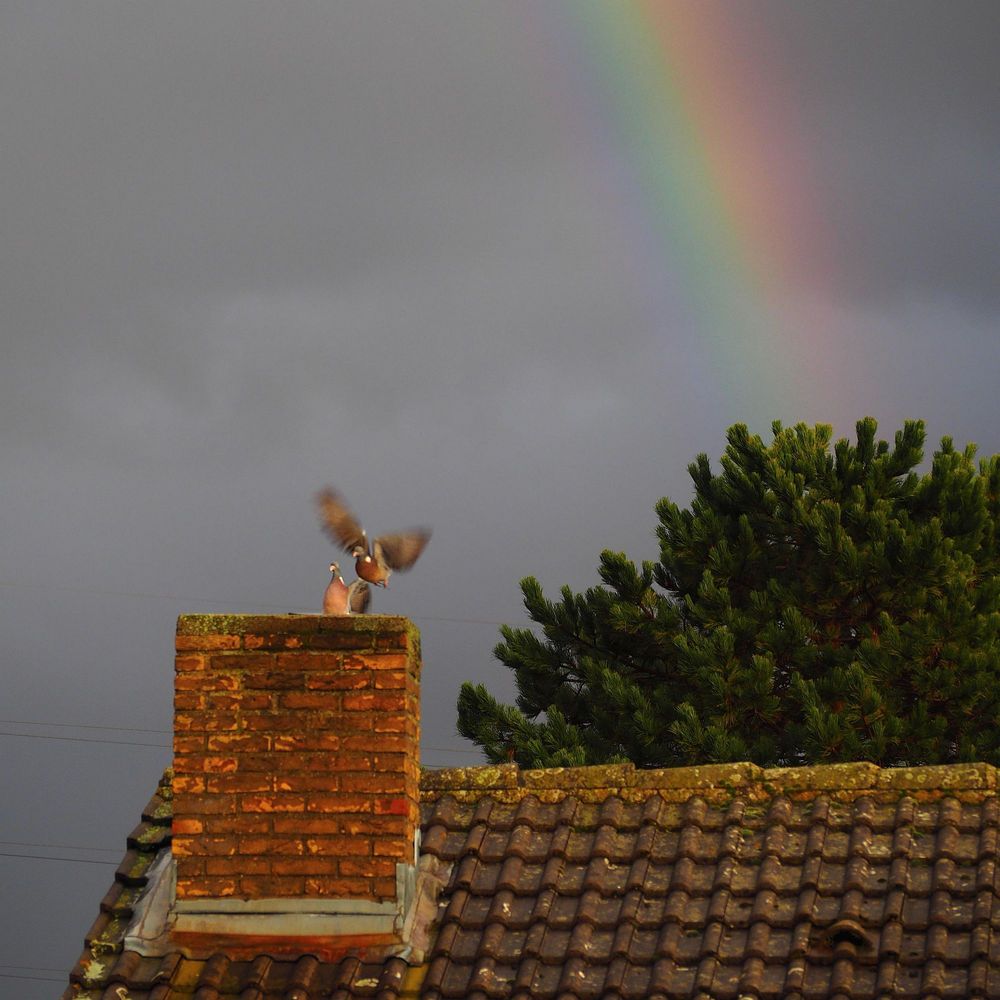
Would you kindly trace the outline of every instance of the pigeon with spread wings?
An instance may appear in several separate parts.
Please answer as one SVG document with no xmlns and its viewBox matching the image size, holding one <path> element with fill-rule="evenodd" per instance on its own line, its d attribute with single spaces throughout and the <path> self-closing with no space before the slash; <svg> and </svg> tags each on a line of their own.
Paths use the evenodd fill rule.
<svg viewBox="0 0 1000 1000">
<path fill-rule="evenodd" d="M 340 496 L 332 488 L 325 488 L 318 493 L 316 500 L 323 529 L 335 544 L 341 547 L 356 559 L 356 572 L 361 579 L 375 585 L 385 587 L 392 570 L 407 570 L 414 564 L 426 545 L 431 533 L 429 529 L 417 528 L 398 533 L 379 535 L 369 542 L 366 532 Z"/>
<path fill-rule="evenodd" d="M 324 593 L 323 600 L 323 614 L 342 615 L 362 614 L 367 611 L 371 601 L 371 592 L 368 583 L 358 578 L 348 586 L 340 573 L 339 563 L 334 562 L 330 564 L 331 579 Z"/>
</svg>

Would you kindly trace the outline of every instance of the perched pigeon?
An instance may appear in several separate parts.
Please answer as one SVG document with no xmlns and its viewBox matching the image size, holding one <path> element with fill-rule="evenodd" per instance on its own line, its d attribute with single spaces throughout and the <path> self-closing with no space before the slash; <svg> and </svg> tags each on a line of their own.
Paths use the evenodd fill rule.
<svg viewBox="0 0 1000 1000">
<path fill-rule="evenodd" d="M 338 563 L 334 562 L 329 565 L 332 577 L 324 593 L 323 600 L 323 614 L 340 615 L 362 614 L 366 612 L 370 604 L 371 596 L 370 587 L 365 581 L 357 579 L 348 586 L 341 575 Z"/>
<path fill-rule="evenodd" d="M 412 529 L 404 532 L 377 536 L 370 545 L 365 531 L 337 493 L 329 487 L 317 493 L 316 500 L 323 529 L 335 544 L 341 547 L 356 559 L 356 572 L 361 579 L 385 588 L 392 571 L 409 569 L 419 557 L 431 535 L 430 529 Z"/>
</svg>

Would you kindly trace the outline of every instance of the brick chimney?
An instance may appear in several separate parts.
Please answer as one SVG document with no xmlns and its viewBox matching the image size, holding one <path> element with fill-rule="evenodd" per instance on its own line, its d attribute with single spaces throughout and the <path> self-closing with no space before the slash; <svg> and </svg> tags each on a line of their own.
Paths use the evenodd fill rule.
<svg viewBox="0 0 1000 1000">
<path fill-rule="evenodd" d="M 313 951 L 344 950 L 347 945 L 397 941 L 413 889 L 419 822 L 419 632 L 405 617 L 185 615 L 177 623 L 173 803 L 173 854 L 176 866 L 173 939 L 193 952 L 225 945 L 229 954 L 237 954 L 242 941 L 254 953 L 265 940 L 272 951 L 302 953 L 305 938 L 327 941 Z"/>
</svg>

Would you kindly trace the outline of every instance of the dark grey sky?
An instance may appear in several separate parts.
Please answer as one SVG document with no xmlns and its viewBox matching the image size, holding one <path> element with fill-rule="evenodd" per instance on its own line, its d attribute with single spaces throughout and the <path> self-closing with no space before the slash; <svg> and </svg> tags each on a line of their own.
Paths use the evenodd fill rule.
<svg viewBox="0 0 1000 1000">
<path fill-rule="evenodd" d="M 512 690 L 491 655 L 498 621 L 523 622 L 517 580 L 535 573 L 547 588 L 590 586 L 601 548 L 654 559 L 655 500 L 688 498 L 687 464 L 699 450 L 718 457 L 727 425 L 741 419 L 765 434 L 772 418 L 832 422 L 841 435 L 870 412 L 889 436 L 906 417 L 924 417 L 931 432 L 1000 451 L 996 166 L 1000 145 L 995 48 L 1000 7 L 991 3 L 800 3 L 664 4 L 683 23 L 729 17 L 740 52 L 761 83 L 723 109 L 734 124 L 778 119 L 788 132 L 732 131 L 734 163 L 777 163 L 810 199 L 785 238 L 803 248 L 798 279 L 769 292 L 770 309 L 801 324 L 794 336 L 753 341 L 763 319 L 755 290 L 716 328 L 698 306 L 725 292 L 725 277 L 684 269 L 683 206 L 653 204 L 670 187 L 638 184 L 635 151 L 616 139 L 630 106 L 616 102 L 592 2 L 308 2 L 8 0 L 0 10 L 0 423 L 4 473 L 0 490 L 0 601 L 5 647 L 5 699 L 0 739 L 4 854 L 80 855 L 44 844 L 120 849 L 169 755 L 165 749 L 33 737 L 167 742 L 163 733 L 78 727 L 171 728 L 173 622 L 180 611 L 316 610 L 333 552 L 317 528 L 310 495 L 333 482 L 375 531 L 430 522 L 436 534 L 416 569 L 376 596 L 376 610 L 412 615 L 424 631 L 425 758 L 432 763 L 476 761 L 454 733 L 454 702 L 462 679 L 485 680 L 500 695 Z M 113 867 L 0 857 L 5 922 L 0 976 L 71 966 Z M 55 984 L 0 978 L 0 994 L 33 1000 L 59 992 Z M 728 52 L 695 51 L 702 81 L 728 64 Z M 781 100 L 783 118 L 752 103 L 770 92 Z M 639 135 L 656 104 L 633 105 Z M 657 245 L 638 244 L 645 221 Z M 619 80 L 633 69 L 618 53 Z"/>
</svg>

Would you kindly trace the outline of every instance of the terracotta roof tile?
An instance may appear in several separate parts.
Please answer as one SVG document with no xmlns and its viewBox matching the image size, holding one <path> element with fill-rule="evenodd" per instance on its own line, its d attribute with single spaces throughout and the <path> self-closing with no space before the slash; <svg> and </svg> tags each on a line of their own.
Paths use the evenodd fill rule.
<svg viewBox="0 0 1000 1000">
<path fill-rule="evenodd" d="M 400 957 L 384 961 L 257 958 L 238 962 L 221 953 L 201 962 L 174 953 L 150 959 L 123 949 L 123 937 L 157 852 L 170 844 L 170 786 L 162 784 L 127 841 L 127 852 L 90 932 L 65 997 L 105 998 L 123 986 L 130 1000 L 318 1000 L 408 996 L 540 1000 L 740 998 L 1000 997 L 1000 920 L 996 859 L 1000 818 L 995 770 L 982 765 L 885 771 L 865 764 L 772 771 L 741 764 L 639 773 L 627 766 L 520 773 L 511 766 L 432 773 L 424 782 L 422 854 L 437 859 L 449 874 L 438 907 L 439 928 L 425 967 L 413 970 Z"/>
</svg>

